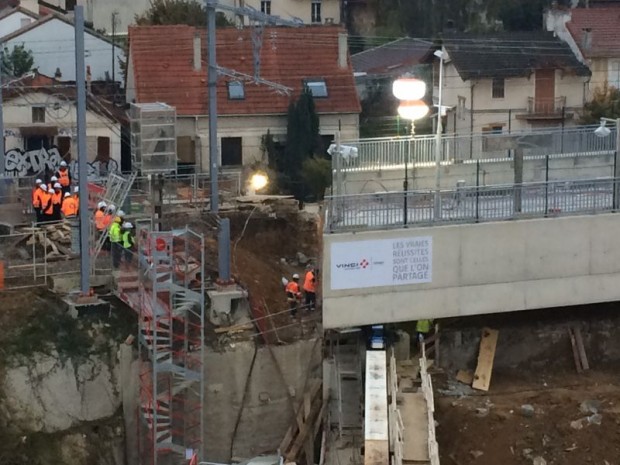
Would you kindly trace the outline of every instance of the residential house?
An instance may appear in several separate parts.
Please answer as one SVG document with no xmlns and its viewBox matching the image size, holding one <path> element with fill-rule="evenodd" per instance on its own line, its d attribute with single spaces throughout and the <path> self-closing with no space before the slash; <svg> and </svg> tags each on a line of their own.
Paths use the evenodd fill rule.
<svg viewBox="0 0 620 465">
<path fill-rule="evenodd" d="M 351 56 L 352 63 L 360 98 L 364 99 L 368 90 L 377 85 L 384 86 L 386 81 L 391 81 L 399 77 L 410 74 L 420 76 L 425 74 L 428 65 L 422 63 L 422 59 L 427 55 L 432 46 L 431 42 L 407 37 L 395 40 L 385 44 L 362 51 Z"/>
<path fill-rule="evenodd" d="M 220 0 L 220 3 L 230 6 L 237 7 L 244 6 L 251 7 L 266 14 L 281 16 L 284 19 L 296 19 L 305 24 L 335 24 L 341 22 L 341 11 L 343 0 L 306 0 L 304 1 L 296 0 Z M 229 17 L 233 18 L 233 13 L 226 13 Z"/>
<path fill-rule="evenodd" d="M 31 50 L 34 58 L 34 67 L 42 74 L 50 76 L 56 76 L 64 80 L 75 81 L 75 32 L 73 23 L 65 16 L 51 14 L 43 16 L 27 25 L 4 36 L 0 39 L 6 48 L 11 49 L 17 45 L 24 45 L 26 49 Z M 104 80 L 113 79 L 121 82 L 120 61 L 125 59 L 125 54 L 122 48 L 114 45 L 111 40 L 91 30 L 85 30 L 85 60 L 92 80 Z"/>
<path fill-rule="evenodd" d="M 444 55 L 443 106 L 449 107 L 446 117 L 446 132 L 461 134 L 488 132 L 498 133 L 552 126 L 575 124 L 585 101 L 587 84 L 591 72 L 575 55 L 568 45 L 549 32 L 500 33 L 480 35 L 464 34 L 450 34 L 443 39 L 442 48 Z M 438 96 L 439 60 L 431 52 L 426 60 L 434 64 L 434 96 Z"/>
<path fill-rule="evenodd" d="M 359 120 L 360 106 L 347 49 L 347 35 L 341 28 L 333 26 L 309 26 L 296 28 L 265 27 L 260 52 L 260 69 L 254 66 L 253 28 L 218 28 L 217 33 L 217 61 L 222 70 L 218 80 L 218 147 L 222 166 L 231 167 L 249 164 L 262 158 L 262 137 L 269 132 L 278 140 L 285 141 L 288 105 L 297 98 L 306 84 L 313 94 L 320 121 L 320 132 L 326 143 L 331 141 L 339 129 L 344 140 L 359 137 Z M 129 31 L 130 42 L 127 77 L 127 101 L 138 103 L 163 102 L 176 108 L 178 157 L 181 163 L 196 165 L 198 170 L 208 171 L 208 104 L 205 30 L 180 26 L 131 27 Z M 254 79 L 255 73 L 259 74 L 260 81 Z"/>
<path fill-rule="evenodd" d="M 554 32 L 571 47 L 582 61 L 590 67 L 592 74 L 589 87 L 591 92 L 606 85 L 620 88 L 620 34 L 620 4 L 616 3 L 594 8 L 578 8 L 572 9 L 555 7 L 545 12 L 545 23 L 547 30 Z"/>
<path fill-rule="evenodd" d="M 72 171 L 76 171 L 77 153 L 76 91 L 73 83 L 61 82 L 47 76 L 34 73 L 20 79 L 7 88 L 3 88 L 3 106 L 4 132 L 6 148 L 5 171 L 7 175 L 19 177 L 38 174 L 46 168 L 55 169 L 63 159 L 69 163 Z M 121 158 L 121 124 L 124 119 L 123 113 L 89 93 L 87 97 L 86 128 L 89 169 L 89 176 L 105 175 L 107 172 L 120 170 Z"/>
<path fill-rule="evenodd" d="M 24 8 L 20 7 L 14 8 L 6 8 L 0 12 L 0 38 L 14 32 L 26 26 L 39 19 L 39 15 Z"/>
</svg>

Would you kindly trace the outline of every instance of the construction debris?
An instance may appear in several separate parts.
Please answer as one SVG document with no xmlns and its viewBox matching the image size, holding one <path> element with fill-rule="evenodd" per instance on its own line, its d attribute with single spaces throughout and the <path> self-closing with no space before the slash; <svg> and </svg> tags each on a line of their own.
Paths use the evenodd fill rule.
<svg viewBox="0 0 620 465">
<path fill-rule="evenodd" d="M 580 328 L 576 327 L 570 327 L 568 330 L 572 348 L 576 369 L 578 373 L 589 370 L 589 363 L 587 358 Z"/>
<path fill-rule="evenodd" d="M 17 232 L 27 234 L 20 243 L 24 242 L 28 246 L 39 246 L 45 249 L 47 261 L 66 260 L 74 256 L 70 249 L 71 241 L 71 227 L 68 223 L 62 222 L 53 224 L 35 227 L 27 227 L 19 228 Z"/>
</svg>

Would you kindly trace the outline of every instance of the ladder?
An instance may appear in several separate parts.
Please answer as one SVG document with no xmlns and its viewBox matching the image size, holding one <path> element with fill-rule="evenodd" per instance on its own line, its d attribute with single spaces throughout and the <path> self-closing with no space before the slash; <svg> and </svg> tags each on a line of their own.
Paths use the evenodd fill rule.
<svg viewBox="0 0 620 465">
<path fill-rule="evenodd" d="M 341 438 L 346 434 L 359 433 L 362 426 L 362 357 L 363 349 L 359 332 L 350 333 L 346 331 L 338 334 L 336 341 L 334 357 L 335 361 L 338 419 L 338 431 Z"/>
<path fill-rule="evenodd" d="M 118 210 L 123 205 L 135 180 L 138 171 L 133 171 L 127 177 L 114 173 L 110 173 L 107 178 L 105 194 L 98 201 L 103 201 L 108 205 L 114 205 Z M 91 272 L 94 273 L 97 258 L 108 236 L 107 228 L 97 239 L 94 235 L 92 242 L 93 246 L 91 249 Z M 94 234 L 94 228 L 91 227 L 91 230 Z"/>
</svg>

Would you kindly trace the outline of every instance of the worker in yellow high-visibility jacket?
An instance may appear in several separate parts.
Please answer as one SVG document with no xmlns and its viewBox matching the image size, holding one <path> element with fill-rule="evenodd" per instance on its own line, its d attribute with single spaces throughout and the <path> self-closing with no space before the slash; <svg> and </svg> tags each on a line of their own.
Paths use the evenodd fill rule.
<svg viewBox="0 0 620 465">
<path fill-rule="evenodd" d="M 423 342 L 430 332 L 433 324 L 433 319 L 422 319 L 417 321 L 416 328 L 417 338 L 419 342 Z"/>
</svg>

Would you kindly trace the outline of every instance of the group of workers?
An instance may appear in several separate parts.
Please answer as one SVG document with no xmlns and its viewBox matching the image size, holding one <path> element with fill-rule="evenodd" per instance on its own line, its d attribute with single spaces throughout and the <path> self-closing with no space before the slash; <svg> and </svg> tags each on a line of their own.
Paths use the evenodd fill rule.
<svg viewBox="0 0 620 465">
<path fill-rule="evenodd" d="M 94 223 L 99 236 L 104 235 L 107 230 L 108 235 L 103 249 L 111 251 L 113 268 L 118 269 L 123 263 L 127 268 L 132 262 L 133 251 L 135 240 L 133 234 L 133 224 L 125 220 L 125 212 L 116 209 L 115 205 L 108 205 L 103 200 L 97 204 L 97 209 L 94 214 Z"/>
<path fill-rule="evenodd" d="M 291 317 L 295 320 L 299 308 L 301 307 L 302 297 L 305 297 L 305 302 L 304 306 L 307 313 L 316 310 L 316 297 L 317 279 L 319 270 L 309 263 L 306 268 L 306 272 L 304 278 L 303 286 L 301 289 L 299 284 L 300 278 L 299 274 L 295 273 L 292 277 L 292 281 L 287 282 L 285 289 L 288 304 Z"/>
<path fill-rule="evenodd" d="M 79 211 L 79 188 L 75 185 L 71 190 L 71 176 L 66 162 L 62 160 L 58 171 L 49 178 L 49 182 L 45 182 L 41 179 L 36 179 L 32 194 L 32 206 L 35 213 L 37 223 L 41 223 L 59 221 L 64 218 L 68 219 L 76 217 Z"/>
</svg>

